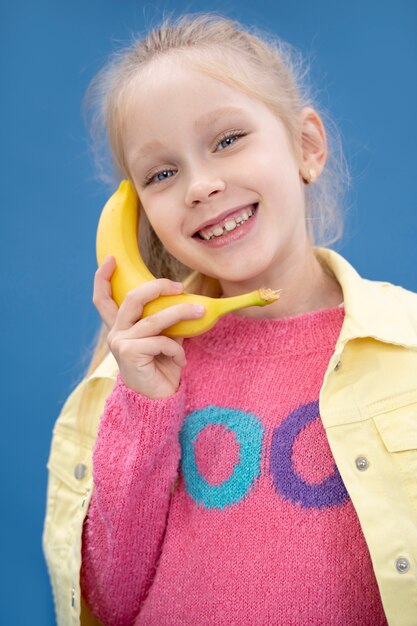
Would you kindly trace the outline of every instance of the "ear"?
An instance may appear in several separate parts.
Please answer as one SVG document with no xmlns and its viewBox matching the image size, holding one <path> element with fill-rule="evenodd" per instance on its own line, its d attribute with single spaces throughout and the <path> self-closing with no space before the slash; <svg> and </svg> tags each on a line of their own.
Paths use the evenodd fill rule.
<svg viewBox="0 0 417 626">
<path fill-rule="evenodd" d="M 304 107 L 300 114 L 300 131 L 301 137 L 300 146 L 301 150 L 300 155 L 300 175 L 305 183 L 315 182 L 316 178 L 322 173 L 328 155 L 326 133 L 321 119 L 318 113 L 312 107 Z"/>
</svg>

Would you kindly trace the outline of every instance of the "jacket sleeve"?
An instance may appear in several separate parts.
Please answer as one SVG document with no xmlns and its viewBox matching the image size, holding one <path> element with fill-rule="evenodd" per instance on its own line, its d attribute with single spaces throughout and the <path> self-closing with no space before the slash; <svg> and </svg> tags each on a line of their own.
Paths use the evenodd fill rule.
<svg viewBox="0 0 417 626">
<path fill-rule="evenodd" d="M 176 477 L 180 458 L 179 432 L 184 418 L 184 383 L 170 398 L 149 400 L 126 387 L 119 376 L 106 404 L 93 454 L 93 478 L 94 488 L 88 514 L 83 528 L 81 581 L 82 593 L 93 612 L 106 625 L 112 626 L 132 624 L 153 581 L 164 535 L 172 488 Z"/>
</svg>

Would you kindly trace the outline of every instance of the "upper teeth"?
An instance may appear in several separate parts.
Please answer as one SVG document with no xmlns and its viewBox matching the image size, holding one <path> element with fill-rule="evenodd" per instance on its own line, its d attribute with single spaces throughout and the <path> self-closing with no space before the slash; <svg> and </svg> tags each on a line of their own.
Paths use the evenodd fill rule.
<svg viewBox="0 0 417 626">
<path fill-rule="evenodd" d="M 228 217 L 224 223 L 224 225 L 221 224 L 200 230 L 199 233 L 206 241 L 214 237 L 218 237 L 222 235 L 226 232 L 230 232 L 245 222 L 252 216 L 254 212 L 253 208 L 249 209 L 244 209 L 233 217 Z"/>
</svg>

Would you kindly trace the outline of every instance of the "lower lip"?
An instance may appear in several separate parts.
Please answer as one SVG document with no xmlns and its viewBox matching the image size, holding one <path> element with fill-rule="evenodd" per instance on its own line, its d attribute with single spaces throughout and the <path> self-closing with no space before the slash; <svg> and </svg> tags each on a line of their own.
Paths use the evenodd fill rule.
<svg viewBox="0 0 417 626">
<path fill-rule="evenodd" d="M 226 246 L 239 240 L 246 236 L 253 228 L 257 219 L 258 211 L 258 206 L 257 206 L 254 214 L 245 222 L 240 226 L 236 226 L 235 229 L 224 234 L 219 237 L 213 237 L 212 239 L 208 240 L 197 238 L 195 239 L 201 244 L 210 247 L 214 248 L 218 248 Z"/>
</svg>

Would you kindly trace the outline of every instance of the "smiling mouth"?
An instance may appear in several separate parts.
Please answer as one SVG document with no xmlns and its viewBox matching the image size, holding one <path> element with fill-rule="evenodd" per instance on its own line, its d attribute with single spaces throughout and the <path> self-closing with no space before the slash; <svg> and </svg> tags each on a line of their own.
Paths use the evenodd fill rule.
<svg viewBox="0 0 417 626">
<path fill-rule="evenodd" d="M 193 237 L 199 239 L 209 241 L 213 239 L 218 238 L 238 228 L 250 220 L 255 213 L 258 207 L 258 203 L 256 203 L 251 206 L 237 212 L 233 216 L 229 216 L 217 224 L 210 226 L 204 228 L 194 234 Z"/>
</svg>

